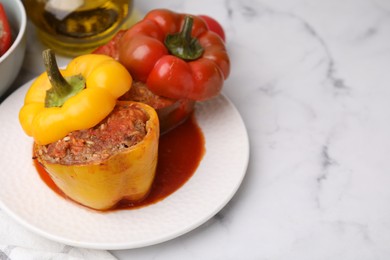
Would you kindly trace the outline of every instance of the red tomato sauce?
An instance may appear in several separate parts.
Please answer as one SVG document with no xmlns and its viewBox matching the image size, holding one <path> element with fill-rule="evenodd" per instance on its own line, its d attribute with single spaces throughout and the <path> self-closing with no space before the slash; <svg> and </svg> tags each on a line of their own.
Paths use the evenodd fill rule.
<svg viewBox="0 0 390 260">
<path fill-rule="evenodd" d="M 138 202 L 120 201 L 117 206 L 109 210 L 118 210 L 139 208 L 156 203 L 162 200 L 183 186 L 185 182 L 189 180 L 196 170 L 205 152 L 205 142 L 203 134 L 196 121 L 193 114 L 188 120 L 169 132 L 161 136 L 159 141 L 158 162 L 155 179 L 151 188 L 149 195 L 143 200 Z M 39 164 L 37 160 L 34 160 L 35 167 L 41 178 L 49 188 L 62 197 L 66 198 L 66 195 L 57 187 L 43 167 Z"/>
</svg>

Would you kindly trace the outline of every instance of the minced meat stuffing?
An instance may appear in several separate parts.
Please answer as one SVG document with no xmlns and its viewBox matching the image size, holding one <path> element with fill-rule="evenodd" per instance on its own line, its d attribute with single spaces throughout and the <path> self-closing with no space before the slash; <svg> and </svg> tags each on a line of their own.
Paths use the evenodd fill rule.
<svg viewBox="0 0 390 260">
<path fill-rule="evenodd" d="M 148 115 L 134 103 L 130 104 L 122 104 L 116 106 L 112 112 L 100 123 L 94 127 L 86 130 L 79 130 L 70 133 L 62 139 L 53 143 L 43 146 L 38 146 L 37 152 L 42 159 L 52 163 L 56 163 L 68 165 L 76 164 L 80 164 L 104 160 L 116 153 L 135 145 L 141 141 L 146 134 L 146 130 L 145 126 L 148 119 Z"/>
<path fill-rule="evenodd" d="M 177 101 L 167 98 L 156 95 L 148 89 L 145 83 L 139 81 L 137 82 L 134 81 L 132 86 L 129 91 L 124 94 L 120 99 L 121 100 L 125 100 L 141 102 L 147 104 L 155 109 L 159 109 L 167 107 L 175 103 Z"/>
</svg>

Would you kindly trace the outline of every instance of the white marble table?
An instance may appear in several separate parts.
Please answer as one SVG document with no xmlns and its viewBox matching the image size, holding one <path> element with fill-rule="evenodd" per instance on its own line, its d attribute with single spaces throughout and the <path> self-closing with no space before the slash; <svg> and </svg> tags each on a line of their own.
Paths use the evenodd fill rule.
<svg viewBox="0 0 390 260">
<path fill-rule="evenodd" d="M 390 1 L 386 0 L 205 0 L 191 0 L 145 1 L 137 0 L 134 5 L 143 13 L 153 8 L 166 7 L 178 11 L 210 15 L 218 19 L 225 28 L 232 65 L 232 71 L 223 91 L 234 103 L 240 112 L 248 129 L 251 148 L 251 157 L 246 176 L 238 192 L 223 210 L 202 226 L 180 237 L 164 243 L 139 249 L 110 252 L 120 259 L 260 259 L 317 259 L 390 259 Z M 40 62 L 36 60 L 39 47 L 30 29 L 28 48 L 24 66 L 14 88 L 41 72 Z"/>
</svg>

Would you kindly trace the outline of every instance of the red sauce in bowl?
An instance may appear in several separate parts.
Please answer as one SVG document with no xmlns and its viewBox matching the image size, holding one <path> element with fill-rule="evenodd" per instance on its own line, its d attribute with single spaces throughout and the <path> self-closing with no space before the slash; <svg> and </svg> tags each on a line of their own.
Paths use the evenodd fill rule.
<svg viewBox="0 0 390 260">
<path fill-rule="evenodd" d="M 190 118 L 176 128 L 161 136 L 159 142 L 159 147 L 158 162 L 155 179 L 148 196 L 143 200 L 138 202 L 120 201 L 117 206 L 109 210 L 118 210 L 140 208 L 157 202 L 162 200 L 183 186 L 195 172 L 204 154 L 205 150 L 204 146 L 205 142 L 204 137 L 193 115 Z M 39 164 L 37 160 L 34 161 L 35 166 L 41 178 L 46 184 L 50 188 L 59 195 L 66 198 L 66 195 L 57 187 L 43 167 Z"/>
</svg>

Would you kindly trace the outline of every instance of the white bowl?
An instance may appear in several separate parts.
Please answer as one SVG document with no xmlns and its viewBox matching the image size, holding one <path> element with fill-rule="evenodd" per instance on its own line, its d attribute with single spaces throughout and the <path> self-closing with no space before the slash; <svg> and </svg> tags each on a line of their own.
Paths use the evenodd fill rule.
<svg viewBox="0 0 390 260">
<path fill-rule="evenodd" d="M 26 47 L 26 27 L 27 21 L 25 9 L 21 1 L 22 0 L 0 0 L 3 5 L 9 22 L 11 27 L 12 32 L 12 36 L 13 42 L 10 48 L 0 58 L 0 97 L 4 94 L 15 80 L 22 66 L 24 58 Z"/>
</svg>

